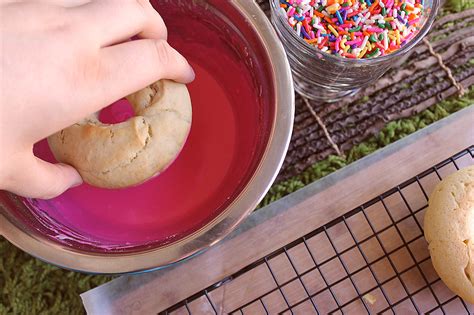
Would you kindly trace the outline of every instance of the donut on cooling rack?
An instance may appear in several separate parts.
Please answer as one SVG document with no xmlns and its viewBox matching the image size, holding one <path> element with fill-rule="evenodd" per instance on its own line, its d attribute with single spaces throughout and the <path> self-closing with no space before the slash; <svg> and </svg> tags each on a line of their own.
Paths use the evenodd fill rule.
<svg viewBox="0 0 474 315">
<path fill-rule="evenodd" d="M 69 127 L 49 137 L 48 142 L 51 149 L 57 160 L 74 166 L 81 175 L 84 181 L 94 186 L 106 188 L 121 188 L 139 184 L 163 171 L 177 156 L 184 144 L 191 126 L 192 111 L 190 97 L 185 85 L 167 80 L 161 80 L 127 97 L 135 112 L 135 116 L 126 121 L 116 124 L 105 124 L 100 122 L 96 113 Z"/>
<path fill-rule="evenodd" d="M 445 284 L 455 293 L 469 303 L 474 303 L 474 166 L 469 166 L 447 177 L 436 187 L 429 200 L 429 206 L 425 214 L 424 225 L 425 237 L 429 245 L 429 249 L 434 268 Z"/>
</svg>

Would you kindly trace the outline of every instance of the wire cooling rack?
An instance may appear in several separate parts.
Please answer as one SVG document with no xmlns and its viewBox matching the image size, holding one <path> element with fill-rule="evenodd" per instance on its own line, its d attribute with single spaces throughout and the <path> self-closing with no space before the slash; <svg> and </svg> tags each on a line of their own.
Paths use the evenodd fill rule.
<svg viewBox="0 0 474 315">
<path fill-rule="evenodd" d="M 423 233 L 423 219 L 429 195 L 437 183 L 444 177 L 463 167 L 474 164 L 474 145 L 457 154 L 325 225 L 273 252 L 267 256 L 250 264 L 234 274 L 189 297 L 160 314 L 324 314 L 361 314 L 365 313 L 400 314 L 430 313 L 435 314 L 469 314 L 474 312 L 474 308 L 452 293 L 439 278 L 433 268 Z M 224 309 L 218 309 L 215 305 L 225 305 Z"/>
</svg>

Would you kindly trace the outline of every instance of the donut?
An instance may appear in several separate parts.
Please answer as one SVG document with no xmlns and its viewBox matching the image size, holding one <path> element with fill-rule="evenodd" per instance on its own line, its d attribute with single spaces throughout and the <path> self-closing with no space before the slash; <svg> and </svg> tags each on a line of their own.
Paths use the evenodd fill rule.
<svg viewBox="0 0 474 315">
<path fill-rule="evenodd" d="M 447 177 L 438 184 L 429 199 L 429 205 L 424 218 L 424 231 L 434 268 L 444 283 L 455 293 L 469 303 L 474 303 L 474 166 L 469 166 Z"/>
<path fill-rule="evenodd" d="M 57 161 L 71 165 L 77 169 L 84 181 L 93 186 L 105 188 L 122 188 L 139 184 L 160 173 L 175 160 L 184 144 L 191 127 L 192 111 L 190 96 L 185 85 L 168 80 L 160 80 L 143 89 L 126 97 L 134 110 L 135 115 L 126 121 L 115 124 L 105 124 L 99 121 L 97 112 L 79 122 L 48 137 L 48 143 Z"/>
</svg>

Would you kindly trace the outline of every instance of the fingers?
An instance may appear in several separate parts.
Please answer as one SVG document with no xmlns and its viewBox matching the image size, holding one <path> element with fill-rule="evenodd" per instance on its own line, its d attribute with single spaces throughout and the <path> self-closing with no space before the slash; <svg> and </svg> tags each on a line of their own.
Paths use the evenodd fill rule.
<svg viewBox="0 0 474 315">
<path fill-rule="evenodd" d="M 88 3 L 93 0 L 38 0 L 27 0 L 30 2 L 36 1 L 37 2 L 42 2 L 51 5 L 56 5 L 64 7 L 74 7 L 78 6 L 83 5 L 86 3 Z"/>
<path fill-rule="evenodd" d="M 166 40 L 167 36 L 167 32 L 166 27 L 161 17 L 158 13 L 151 5 L 148 0 L 104 0 L 102 1 L 92 1 L 81 6 L 77 7 L 71 9 L 71 13 L 79 19 L 79 23 L 81 27 L 86 29 L 98 41 L 102 47 L 125 41 L 134 36 L 138 35 L 142 38 L 162 39 Z"/>
<path fill-rule="evenodd" d="M 134 92 L 139 89 L 160 79 L 169 79 L 184 83 L 188 83 L 194 80 L 194 72 L 187 60 L 164 40 L 143 39 L 132 41 L 103 49 L 100 57 L 103 74 L 105 80 L 113 80 L 112 82 L 124 87 L 130 86 L 130 92 Z M 130 82 L 135 81 L 136 83 Z"/>
<path fill-rule="evenodd" d="M 49 199 L 59 195 L 69 188 L 82 184 L 82 179 L 77 171 L 71 166 L 63 164 L 52 164 L 35 157 L 31 154 L 22 158 L 21 162 L 14 175 L 14 179 L 6 189 L 14 193 L 22 196 L 34 198 Z"/>
<path fill-rule="evenodd" d="M 156 81 L 162 79 L 169 79 L 183 83 L 188 83 L 194 80 L 194 72 L 184 57 L 175 50 L 165 40 L 160 40 L 143 39 L 128 42 L 102 49 L 99 62 L 100 68 L 98 72 L 98 81 L 94 86 L 94 90 L 89 90 L 88 94 L 95 99 L 88 103 L 103 107 Z M 101 108 L 89 108 L 88 111 L 92 112 Z M 99 104 L 94 100 L 101 100 Z M 100 87 L 107 87 L 106 89 Z"/>
</svg>

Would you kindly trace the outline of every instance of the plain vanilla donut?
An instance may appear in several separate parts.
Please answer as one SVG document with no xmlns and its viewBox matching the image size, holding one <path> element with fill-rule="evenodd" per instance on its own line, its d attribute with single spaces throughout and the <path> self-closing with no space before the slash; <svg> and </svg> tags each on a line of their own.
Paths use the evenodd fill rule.
<svg viewBox="0 0 474 315">
<path fill-rule="evenodd" d="M 120 188 L 139 184 L 159 173 L 172 163 L 184 145 L 191 126 L 192 112 L 190 97 L 186 86 L 169 80 L 161 80 L 127 97 L 135 112 L 135 116 L 123 122 L 116 124 L 105 124 L 100 122 L 97 113 L 49 137 L 48 142 L 53 153 L 58 161 L 69 164 L 75 167 L 81 175 L 84 181 L 94 186 L 106 188 Z"/>
</svg>

